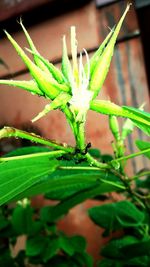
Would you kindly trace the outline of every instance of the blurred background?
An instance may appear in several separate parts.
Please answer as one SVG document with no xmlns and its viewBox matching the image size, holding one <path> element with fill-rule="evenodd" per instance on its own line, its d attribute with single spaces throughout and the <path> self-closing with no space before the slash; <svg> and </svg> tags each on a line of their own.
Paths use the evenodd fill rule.
<svg viewBox="0 0 150 267">
<path fill-rule="evenodd" d="M 46 58 L 57 65 L 59 67 L 61 63 L 62 45 L 62 36 L 66 34 L 69 50 L 70 26 L 76 25 L 79 52 L 84 48 L 88 50 L 89 56 L 95 51 L 113 26 L 117 23 L 125 8 L 128 1 L 100 0 L 26 0 L 0 0 L 0 79 L 8 79 L 29 80 L 30 76 L 22 60 L 18 57 L 16 52 L 4 35 L 3 29 L 7 30 L 23 48 L 28 46 L 20 26 L 17 22 L 21 18 L 39 52 Z M 119 105 L 127 105 L 137 107 L 146 102 L 145 110 L 149 111 L 150 59 L 149 41 L 150 31 L 149 23 L 150 11 L 150 0 L 129 1 L 133 4 L 124 22 L 117 43 L 109 74 L 98 98 L 109 100 Z M 48 101 L 40 97 L 34 96 L 27 92 L 11 87 L 0 85 L 0 127 L 7 125 L 41 134 L 48 138 L 70 143 L 74 145 L 74 139 L 62 113 L 58 111 L 53 111 L 43 118 L 32 125 L 30 120 L 44 108 Z M 97 233 L 100 237 L 99 229 L 92 225 L 92 224 L 86 216 L 86 208 L 93 204 L 92 201 L 79 206 L 72 210 L 70 214 L 60 224 L 60 228 L 67 229 L 68 233 L 76 232 L 88 235 L 89 245 L 89 251 L 98 257 L 98 251 L 94 248 L 101 244 L 101 239 L 97 240 Z M 110 144 L 113 138 L 109 131 L 107 117 L 89 111 L 87 122 L 87 142 L 91 142 L 92 146 L 101 149 L 102 153 L 107 154 L 113 153 Z M 0 142 L 0 150 L 1 154 L 21 145 L 27 145 L 17 140 L 5 140 Z M 137 158 L 137 160 L 132 160 L 129 167 L 130 171 L 136 171 L 142 167 L 146 168 L 148 164 L 146 160 Z M 127 141 L 127 150 L 133 152 L 135 149 L 131 136 Z M 135 130 L 132 136 L 137 139 L 146 139 L 139 130 Z M 44 205 L 40 196 L 36 201 L 36 205 Z"/>
</svg>

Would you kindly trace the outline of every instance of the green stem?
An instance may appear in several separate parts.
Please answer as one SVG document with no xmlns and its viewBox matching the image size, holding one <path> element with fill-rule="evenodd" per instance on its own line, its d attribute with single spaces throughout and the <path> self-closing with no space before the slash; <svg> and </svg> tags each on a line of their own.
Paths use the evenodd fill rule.
<svg viewBox="0 0 150 267">
<path fill-rule="evenodd" d="M 77 143 L 79 150 L 80 148 L 81 152 L 84 152 L 85 148 L 85 122 L 79 122 L 77 123 L 78 127 L 78 136 L 77 134 L 78 145 Z"/>
<path fill-rule="evenodd" d="M 68 152 L 72 153 L 74 150 L 75 149 L 66 145 L 68 144 L 62 143 L 64 144 L 57 143 L 54 141 L 49 140 L 37 135 L 33 133 L 29 133 L 12 127 L 4 127 L 4 128 L 0 130 L 0 139 L 6 137 L 15 137 L 30 140 L 32 142 L 33 142 L 45 145 L 51 147 L 55 148 L 56 149 L 60 149 L 66 152 Z"/>
<path fill-rule="evenodd" d="M 85 157 L 90 165 L 90 166 L 94 166 L 101 169 L 110 169 L 111 168 L 108 164 L 104 163 L 102 163 L 93 158 L 88 152 L 85 156 Z"/>
<path fill-rule="evenodd" d="M 121 161 L 126 160 L 139 156 L 147 153 L 150 152 L 150 148 L 148 148 L 146 149 L 135 153 L 125 156 L 121 157 L 117 159 L 112 160 L 110 163 L 110 164 Z"/>
<path fill-rule="evenodd" d="M 79 170 L 83 171 L 81 170 L 93 171 L 93 170 L 97 171 L 101 170 L 97 167 L 90 167 L 86 166 L 88 167 L 80 166 L 60 166 L 59 169 L 66 170 Z"/>
<path fill-rule="evenodd" d="M 59 150 L 57 151 L 43 152 L 35 153 L 24 155 L 19 156 L 7 157 L 1 157 L 0 159 L 0 163 L 2 162 L 6 162 L 16 160 L 20 160 L 24 159 L 43 157 L 47 156 L 50 160 L 52 158 L 56 158 L 60 157 L 65 154 L 69 152 L 61 151 L 63 150 Z"/>
<path fill-rule="evenodd" d="M 78 133 L 76 121 L 75 123 L 74 118 L 71 112 L 67 106 L 63 108 L 62 107 L 62 112 L 64 112 L 66 116 L 66 118 L 73 132 L 73 134 L 75 138 L 75 139 L 77 143 L 77 137 Z"/>
<path fill-rule="evenodd" d="M 150 171 L 144 171 L 142 172 L 141 172 L 138 174 L 130 178 L 130 181 L 135 180 L 141 177 L 150 175 Z"/>
</svg>

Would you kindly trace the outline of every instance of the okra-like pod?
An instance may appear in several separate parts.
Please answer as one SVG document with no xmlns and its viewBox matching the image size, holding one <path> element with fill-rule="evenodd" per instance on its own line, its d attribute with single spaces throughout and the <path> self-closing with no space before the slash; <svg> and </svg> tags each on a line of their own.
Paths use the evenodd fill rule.
<svg viewBox="0 0 150 267">
<path fill-rule="evenodd" d="M 74 81 L 72 70 L 71 64 L 69 59 L 68 56 L 66 41 L 66 37 L 64 35 L 63 37 L 63 47 L 62 62 L 61 69 L 63 74 L 70 85 L 73 86 L 73 79 Z"/>
<path fill-rule="evenodd" d="M 36 53 L 34 55 L 34 61 L 38 67 L 42 69 L 43 71 L 48 72 L 48 69 L 47 68 L 41 61 L 37 56 L 38 53 L 39 55 L 39 53 L 36 48 L 28 32 L 24 26 L 21 19 L 20 18 L 20 22 L 19 22 L 22 28 L 27 40 L 30 47 L 32 51 L 32 52 Z"/>
<path fill-rule="evenodd" d="M 91 78 L 89 86 L 90 90 L 94 92 L 93 97 L 93 99 L 97 96 L 104 82 L 108 72 L 112 57 L 114 50 L 115 43 L 121 27 L 125 17 L 130 7 L 130 4 L 128 4 L 125 11 L 117 25 L 106 47 L 101 54 L 99 59 L 95 66 L 91 76 Z"/>
<path fill-rule="evenodd" d="M 114 137 L 117 141 L 120 140 L 120 134 L 118 121 L 116 117 L 117 116 L 114 116 L 110 115 L 109 118 L 109 126 L 112 133 Z"/>
<path fill-rule="evenodd" d="M 114 26 L 113 28 L 110 32 L 106 37 L 102 43 L 94 54 L 90 59 L 90 76 L 91 76 L 95 67 L 99 60 L 99 59 L 108 43 L 114 31 Z M 86 64 L 84 68 L 86 73 L 87 73 L 88 69 L 88 64 Z"/>
<path fill-rule="evenodd" d="M 64 92 L 62 93 L 60 93 L 51 103 L 46 105 L 43 111 L 38 114 L 33 120 L 32 118 L 32 122 L 34 122 L 45 116 L 46 114 L 52 110 L 59 108 L 60 108 L 66 105 L 66 103 L 70 100 L 71 96 L 68 94 Z"/>
<path fill-rule="evenodd" d="M 0 80 L 0 84 L 12 86 L 15 86 L 27 91 L 32 92 L 30 93 L 36 94 L 42 96 L 43 96 L 43 92 L 40 90 L 35 81 L 31 80 L 32 81 L 26 81 L 10 80 Z"/>
<path fill-rule="evenodd" d="M 52 81 L 51 77 L 32 62 L 28 56 L 27 56 L 23 50 L 11 36 L 12 35 L 8 34 L 5 30 L 5 32 L 8 38 L 24 62 L 28 68 L 32 76 L 36 81 L 38 85 L 40 90 L 51 99 L 53 100 L 60 92 L 60 91 L 57 86 L 57 83 Z"/>
<path fill-rule="evenodd" d="M 69 91 L 69 86 L 68 86 L 65 84 L 64 83 L 66 82 L 65 78 L 61 71 L 51 63 L 39 54 L 36 53 L 31 51 L 32 50 L 27 49 L 27 51 L 31 52 L 34 56 L 35 54 L 37 58 L 39 58 L 40 61 L 43 62 L 43 63 L 47 68 L 52 76 L 58 83 L 63 84 L 64 84 L 64 88 L 66 88 L 63 90 L 68 91 Z"/>
</svg>

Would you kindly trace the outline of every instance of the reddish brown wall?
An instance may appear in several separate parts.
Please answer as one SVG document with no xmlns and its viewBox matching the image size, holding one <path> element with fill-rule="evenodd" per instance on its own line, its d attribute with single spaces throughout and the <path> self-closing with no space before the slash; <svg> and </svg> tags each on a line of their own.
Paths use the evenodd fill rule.
<svg viewBox="0 0 150 267">
<path fill-rule="evenodd" d="M 79 51 L 83 48 L 92 49 L 98 46 L 108 31 L 107 26 L 113 26 L 109 20 L 112 17 L 116 19 L 120 16 L 123 6 L 118 6 L 108 7 L 97 11 L 93 2 L 78 10 L 44 22 L 37 26 L 32 27 L 28 30 L 33 40 L 41 54 L 51 60 L 57 59 L 61 57 L 62 43 L 62 35 L 66 33 L 69 37 L 69 27 L 74 24 L 77 28 L 77 35 L 79 43 Z M 127 105 L 140 106 L 143 102 L 147 103 L 146 110 L 149 105 L 149 100 L 147 84 L 145 73 L 141 43 L 139 37 L 125 42 L 120 43 L 116 48 L 109 74 L 101 92 L 99 98 L 113 101 L 118 104 L 123 105 Z M 48 101 L 17 89 L 0 86 L 0 124 L 7 124 L 20 127 L 22 123 L 29 122 L 38 112 L 42 110 L 44 106 Z M 88 237 L 90 250 L 93 254 L 98 256 L 98 248 L 101 241 L 100 236 L 101 232 L 97 227 L 93 227 L 92 223 L 87 219 L 86 210 L 87 206 L 92 206 L 91 202 L 87 202 L 78 206 L 70 212 L 69 220 L 67 216 L 60 224 L 63 230 L 67 226 L 68 234 L 77 232 L 86 234 L 89 233 Z M 111 153 L 112 151 L 110 144 L 112 137 L 108 129 L 107 117 L 96 114 L 89 111 L 87 122 L 87 141 L 92 143 L 92 146 L 100 148 L 105 153 Z M 62 113 L 58 111 L 52 111 L 48 116 L 35 123 L 46 137 L 68 142 L 72 145 L 74 142 L 73 137 Z M 25 68 L 23 63 L 17 55 L 15 51 L 11 46 L 7 39 L 3 39 L 0 43 L 0 56 L 6 61 L 10 68 L 9 72 L 1 67 L 0 72 L 1 77 L 7 74 L 14 73 Z M 134 7 L 132 7 L 131 12 L 127 17 L 122 32 L 121 36 L 138 29 Z M 19 42 L 22 47 L 27 46 L 23 32 L 14 34 L 14 38 Z M 130 169 L 144 166 L 140 158 L 131 167 L 132 161 L 130 164 Z M 30 79 L 28 74 L 19 76 L 16 79 Z M 134 135 L 137 139 L 143 135 L 139 131 L 135 131 Z M 134 145 L 130 139 L 130 149 L 134 151 Z M 40 198 L 40 206 L 42 201 Z M 94 243 L 91 247 L 90 243 Z"/>
</svg>

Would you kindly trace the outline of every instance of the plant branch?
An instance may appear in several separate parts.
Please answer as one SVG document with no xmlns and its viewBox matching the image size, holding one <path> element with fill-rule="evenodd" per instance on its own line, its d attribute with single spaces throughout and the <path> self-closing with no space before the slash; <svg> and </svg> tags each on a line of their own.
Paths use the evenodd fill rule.
<svg viewBox="0 0 150 267">
<path fill-rule="evenodd" d="M 109 169 L 112 167 L 108 165 L 109 164 L 99 162 L 99 161 L 94 158 L 88 153 L 85 155 L 85 157 L 90 165 L 91 166 L 92 166 L 102 169 Z"/>
<path fill-rule="evenodd" d="M 130 178 L 130 181 L 135 180 L 141 177 L 150 175 L 150 170 L 146 171 L 143 171 L 136 175 Z"/>
<path fill-rule="evenodd" d="M 58 151 L 43 152 L 35 153 L 24 155 L 19 156 L 7 157 L 1 157 L 0 159 L 0 163 L 2 162 L 6 162 L 15 160 L 19 160 L 32 158 L 43 157 L 47 156 L 50 160 L 52 158 L 54 159 L 60 157 L 65 154 L 69 152 L 67 152 L 60 150 L 56 150 Z"/>
<path fill-rule="evenodd" d="M 141 151 L 135 153 L 125 156 L 112 160 L 110 163 L 111 164 L 125 160 L 126 160 L 139 156 L 147 153 L 150 152 L 150 148 L 146 148 L 148 149 L 145 149 Z"/>
<path fill-rule="evenodd" d="M 4 127 L 4 128 L 0 130 L 0 139 L 3 138 L 15 137 L 30 140 L 32 142 L 38 143 L 44 145 L 55 148 L 56 149 L 60 149 L 66 152 L 73 153 L 75 148 L 67 146 L 67 144 L 65 143 L 61 144 L 61 143 L 54 142 L 56 141 L 46 139 L 40 136 L 33 133 L 29 133 L 12 127 Z"/>
<path fill-rule="evenodd" d="M 82 151 L 80 152 L 84 152 L 85 148 L 85 131 L 84 126 L 85 128 L 85 122 L 78 122 L 77 124 L 78 128 L 78 132 L 77 137 L 78 145 L 77 143 L 78 148 Z"/>
</svg>

